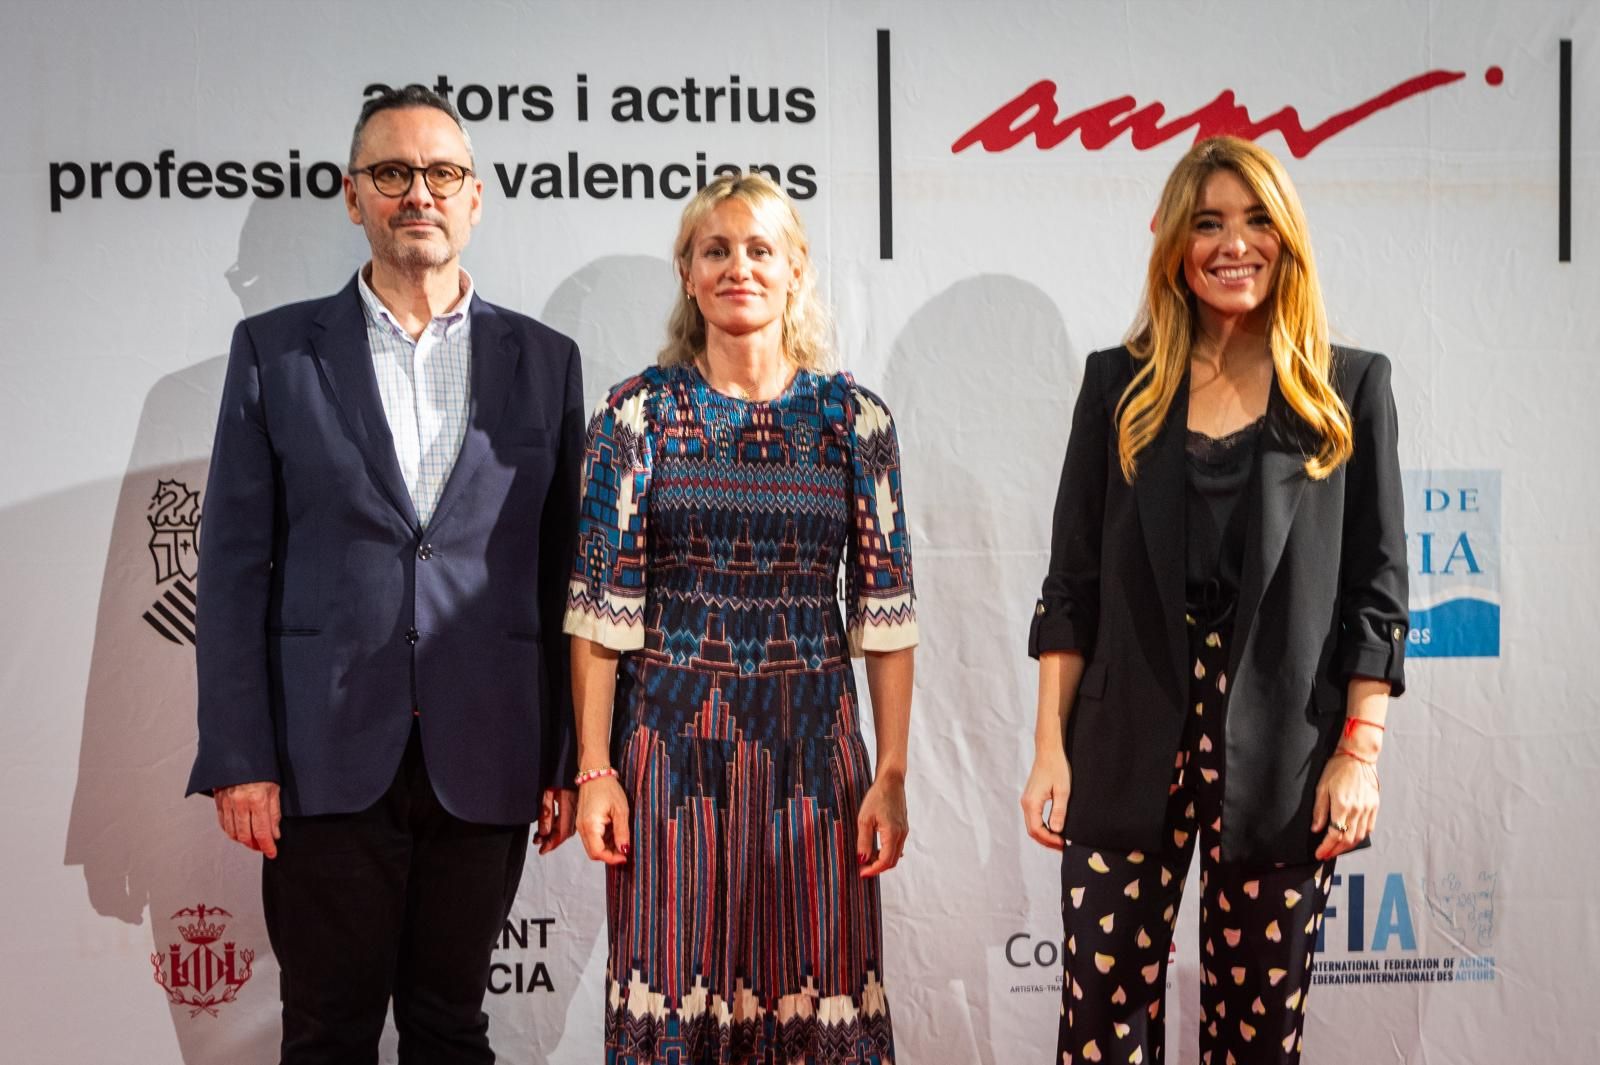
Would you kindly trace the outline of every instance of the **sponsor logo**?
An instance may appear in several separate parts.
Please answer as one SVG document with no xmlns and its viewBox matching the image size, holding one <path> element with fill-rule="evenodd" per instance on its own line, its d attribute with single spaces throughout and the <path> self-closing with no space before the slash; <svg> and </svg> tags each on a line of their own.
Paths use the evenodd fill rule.
<svg viewBox="0 0 1600 1065">
<path fill-rule="evenodd" d="M 1413 898 L 1403 875 L 1393 871 L 1379 878 L 1361 874 L 1335 874 L 1317 941 L 1318 956 L 1313 973 L 1314 984 L 1433 983 L 1476 983 L 1496 980 L 1494 952 L 1496 872 L 1481 870 L 1472 873 L 1450 872 L 1423 884 L 1423 903 L 1456 951 L 1437 955 L 1420 951 L 1415 927 Z"/>
<path fill-rule="evenodd" d="M 556 920 L 551 917 L 509 918 L 504 922 L 501 936 L 496 946 L 490 970 L 487 988 L 492 995 L 529 994 L 540 991 L 553 992 L 555 988 L 545 961 L 525 956 L 531 952 L 541 952 L 547 949 L 551 929 Z"/>
<path fill-rule="evenodd" d="M 1061 939 L 1047 936 L 1038 937 L 1021 930 L 1007 937 L 1003 945 L 1003 957 L 1010 969 L 1019 970 L 1014 975 L 1014 982 L 1008 986 L 1011 994 L 1033 994 L 1048 993 L 1057 997 L 1061 994 L 1065 981 L 1066 947 Z M 1177 941 L 1176 936 L 1169 944 L 1166 986 L 1169 991 L 1174 987 L 1174 976 L 1178 959 Z"/>
<path fill-rule="evenodd" d="M 1406 654 L 1415 657 L 1497 657 L 1500 652 L 1500 553 L 1501 475 L 1499 470 L 1459 471 L 1423 470 L 1403 472 L 1410 582 L 1410 627 Z"/>
<path fill-rule="evenodd" d="M 170 945 L 167 951 L 150 955 L 154 981 L 164 989 L 171 1004 L 188 1008 L 191 1020 L 203 1012 L 216 1018 L 220 1006 L 235 1001 L 239 991 L 252 976 L 253 950 L 240 948 L 233 941 L 222 941 L 227 926 L 219 919 L 233 916 L 224 909 L 202 904 L 175 912 L 169 920 L 189 922 L 179 924 L 178 929 L 184 943 Z"/>
<path fill-rule="evenodd" d="M 198 535 L 201 518 L 199 494 L 177 480 L 161 480 L 147 508 L 147 520 L 151 529 L 149 548 L 155 565 L 156 581 L 160 594 L 143 615 L 144 621 L 171 643 L 193 645 L 196 597 L 194 589 L 198 566 Z"/>
<path fill-rule="evenodd" d="M 1162 101 L 1141 102 L 1129 94 L 1115 97 L 1061 117 L 1057 82 L 1045 79 L 1036 82 L 980 120 L 952 143 L 951 153 L 959 153 L 976 145 L 991 153 L 1009 151 L 1031 137 L 1039 150 L 1051 150 L 1076 134 L 1085 150 L 1100 151 L 1126 134 L 1135 150 L 1148 150 L 1181 135 L 1192 133 L 1195 142 L 1214 135 L 1230 134 L 1253 140 L 1269 133 L 1279 133 L 1294 158 L 1304 157 L 1328 140 L 1385 109 L 1463 79 L 1465 72 L 1435 69 L 1406 80 L 1306 129 L 1297 108 L 1287 105 L 1257 119 L 1230 88 L 1220 91 L 1214 99 L 1184 114 L 1166 119 L 1168 106 Z M 1505 74 L 1497 65 L 1485 71 L 1485 81 L 1493 87 L 1502 83 Z"/>
<path fill-rule="evenodd" d="M 1009 975 L 1008 992 L 1014 995 L 1048 994 L 1056 998 L 1062 994 L 1065 982 L 1064 965 L 1065 946 L 1059 935 L 1036 937 L 1027 932 L 1016 932 L 1007 937 L 1003 946 L 1003 956 L 1006 963 L 1014 972 Z"/>
</svg>

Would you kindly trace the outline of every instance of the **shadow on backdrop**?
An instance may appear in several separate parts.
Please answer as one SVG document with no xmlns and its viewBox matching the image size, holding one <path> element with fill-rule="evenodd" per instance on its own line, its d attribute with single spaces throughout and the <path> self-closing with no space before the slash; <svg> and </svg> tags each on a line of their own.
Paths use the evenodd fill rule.
<svg viewBox="0 0 1600 1065">
<path fill-rule="evenodd" d="M 592 409 L 613 385 L 655 363 L 657 353 L 665 342 L 667 320 L 678 292 L 673 271 L 667 260 L 649 256 L 608 256 L 591 262 L 560 283 L 547 302 L 540 320 L 577 341 L 582 354 L 586 401 Z"/>
<path fill-rule="evenodd" d="M 1035 678 L 1026 655 L 1027 621 L 1048 557 L 1049 521 L 1072 408 L 1082 371 L 1059 310 L 1040 288 L 1015 276 L 984 275 L 959 281 L 928 301 L 912 316 L 894 343 L 886 371 L 885 397 L 898 422 L 912 531 L 921 641 L 913 732 L 912 835 L 907 864 L 886 883 L 886 933 L 896 938 L 889 952 L 910 954 L 918 972 L 946 974 L 946 985 L 896 988 L 897 1043 L 910 1061 L 967 1060 L 1002 1065 L 1011 1057 L 998 1043 L 1053 1047 L 1059 997 L 1012 989 L 1048 982 L 1060 972 L 1009 964 L 1006 938 L 1018 932 L 1060 941 L 1057 908 L 1058 882 L 1039 873 L 1043 851 L 1022 832 L 1017 802 L 1030 758 Z M 915 891 L 917 881 L 937 881 L 937 894 Z"/>
<path fill-rule="evenodd" d="M 514 999 L 528 1006 L 493 1010 L 497 1054 L 506 1062 L 595 1060 L 602 1053 L 605 950 L 605 878 L 602 866 L 588 859 L 576 837 L 547 859 L 531 858 L 513 914 L 553 918 L 544 950 L 535 956 L 546 964 L 550 985 L 532 994 L 517 995 L 514 972 L 501 971 L 500 985 L 514 988 L 497 996 L 509 1007 Z M 676 289 L 666 260 L 644 256 L 609 256 L 587 264 L 557 285 L 538 318 L 576 341 L 582 354 L 586 404 L 592 410 L 612 385 L 653 363 L 664 337 L 666 317 Z M 512 965 L 519 952 L 514 948 L 497 952 L 497 961 Z"/>
<path fill-rule="evenodd" d="M 100 596 L 83 715 L 83 736 L 63 863 L 82 867 L 90 905 L 98 914 L 137 926 L 150 916 L 152 962 L 145 973 L 153 1005 L 165 994 L 157 979 L 173 986 L 169 1010 L 185 1063 L 277 1061 L 277 976 L 260 913 L 259 858 L 221 836 L 210 801 L 182 798 L 196 742 L 193 613 L 198 536 L 203 535 L 206 473 L 227 355 L 219 355 L 163 377 L 147 393 L 117 500 Z M 326 204 L 256 199 L 251 205 L 240 234 L 237 261 L 225 273 L 245 315 L 338 290 L 367 255 L 360 232 Z"/>
</svg>

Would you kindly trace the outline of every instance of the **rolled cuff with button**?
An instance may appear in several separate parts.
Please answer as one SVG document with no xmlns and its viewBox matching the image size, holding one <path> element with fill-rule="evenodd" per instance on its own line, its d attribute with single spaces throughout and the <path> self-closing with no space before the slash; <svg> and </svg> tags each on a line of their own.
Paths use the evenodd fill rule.
<svg viewBox="0 0 1600 1065">
<path fill-rule="evenodd" d="M 1094 635 L 1094 622 L 1092 618 L 1083 618 L 1068 600 L 1039 598 L 1034 608 L 1028 640 L 1028 654 L 1035 659 L 1047 652 L 1070 651 L 1085 654 L 1092 647 Z"/>
<path fill-rule="evenodd" d="M 1405 625 L 1391 622 L 1381 625 L 1370 623 L 1361 625 L 1359 631 L 1345 630 L 1338 651 L 1337 670 L 1345 678 L 1364 677 L 1389 682 L 1391 689 L 1391 697 L 1399 697 L 1405 691 L 1404 662 L 1408 630 Z"/>
</svg>

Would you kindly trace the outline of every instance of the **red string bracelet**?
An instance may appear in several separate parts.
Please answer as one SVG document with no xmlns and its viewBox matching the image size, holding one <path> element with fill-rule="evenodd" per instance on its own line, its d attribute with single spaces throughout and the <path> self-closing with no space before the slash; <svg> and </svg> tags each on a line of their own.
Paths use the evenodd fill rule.
<svg viewBox="0 0 1600 1065">
<path fill-rule="evenodd" d="M 1343 733 L 1343 738 L 1351 738 L 1358 726 L 1366 726 L 1374 728 L 1381 732 L 1386 731 L 1383 724 L 1373 721 L 1357 717 L 1348 717 L 1345 722 Z"/>
<path fill-rule="evenodd" d="M 1381 792 L 1381 785 L 1376 768 L 1376 760 L 1364 757 L 1340 745 L 1333 752 L 1334 756 L 1343 755 L 1367 767 L 1373 775 L 1375 785 Z"/>
</svg>

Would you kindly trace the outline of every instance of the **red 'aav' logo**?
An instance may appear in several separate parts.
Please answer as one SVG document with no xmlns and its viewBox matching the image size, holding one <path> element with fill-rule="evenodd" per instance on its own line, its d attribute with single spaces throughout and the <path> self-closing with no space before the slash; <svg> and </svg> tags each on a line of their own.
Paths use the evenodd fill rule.
<svg viewBox="0 0 1600 1065">
<path fill-rule="evenodd" d="M 1413 97 L 1464 78 L 1461 71 L 1433 70 L 1407 80 L 1355 106 L 1335 114 L 1307 130 L 1296 108 L 1288 105 L 1260 119 L 1253 118 L 1231 89 L 1222 90 L 1212 101 L 1163 123 L 1167 106 L 1159 101 L 1142 105 L 1131 95 L 1120 96 L 1060 118 L 1055 81 L 1039 80 L 973 126 L 952 144 L 952 154 L 961 152 L 975 144 L 990 152 L 1006 152 L 1031 136 L 1039 149 L 1050 150 L 1077 133 L 1085 149 L 1100 150 L 1126 132 L 1135 149 L 1146 150 L 1191 130 L 1196 141 L 1218 134 L 1230 134 L 1253 140 L 1268 132 L 1279 132 L 1292 155 L 1301 159 L 1327 140 L 1380 111 Z M 1499 85 L 1504 78 L 1500 67 L 1490 67 L 1484 76 L 1489 85 Z"/>
<path fill-rule="evenodd" d="M 253 950 L 239 948 L 233 941 L 222 942 L 220 949 L 215 945 L 222 938 L 227 926 L 216 919 L 232 916 L 227 910 L 203 905 L 183 909 L 172 915 L 172 920 L 191 918 L 191 923 L 179 924 L 179 931 L 187 946 L 172 944 L 166 953 L 151 954 L 155 980 L 166 992 L 170 1003 L 189 1008 L 191 1019 L 203 1012 L 215 1017 L 219 1006 L 234 1001 L 240 989 L 252 976 Z"/>
</svg>

